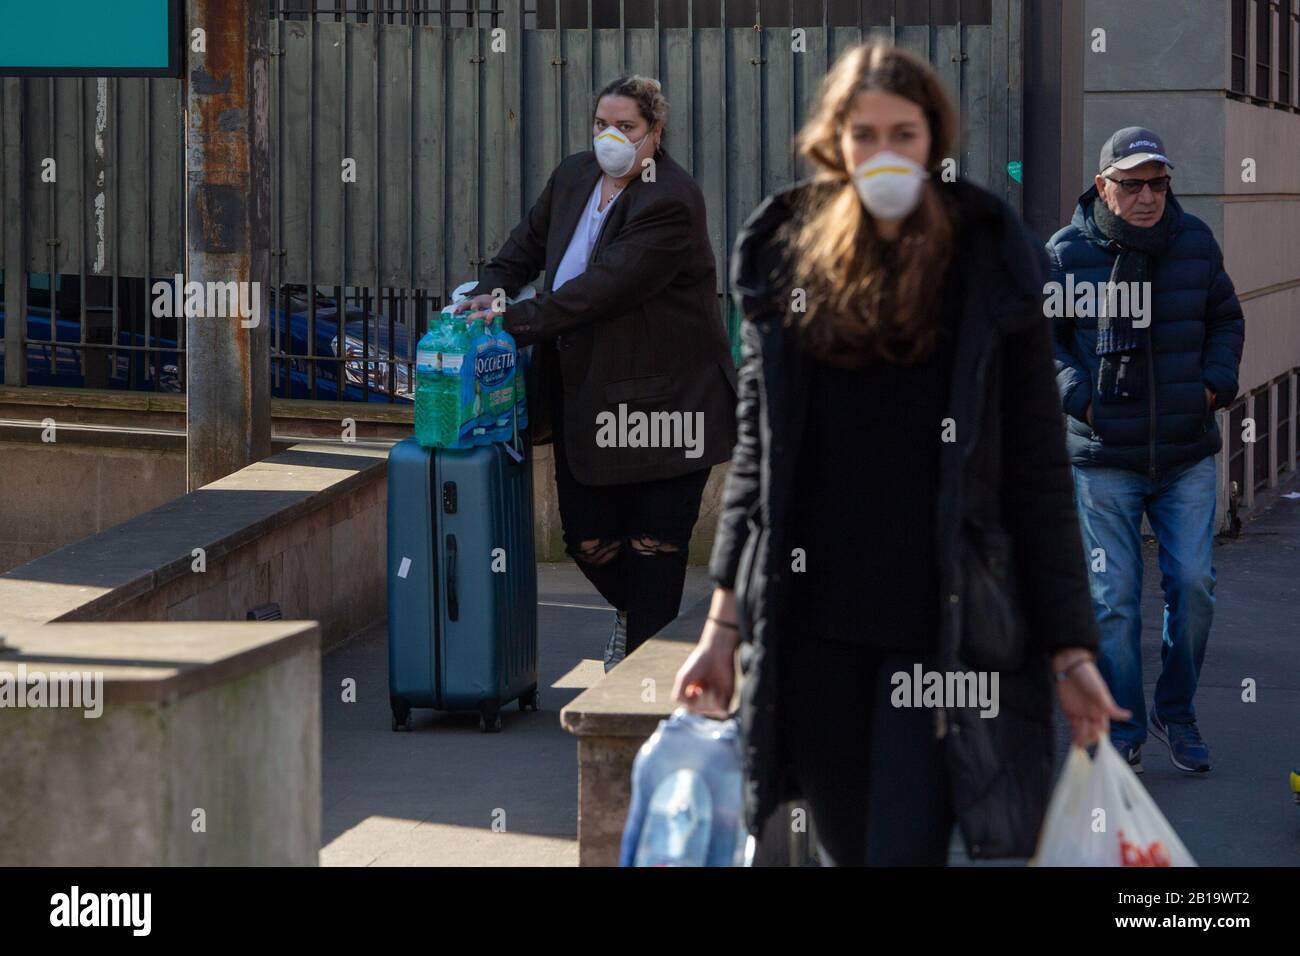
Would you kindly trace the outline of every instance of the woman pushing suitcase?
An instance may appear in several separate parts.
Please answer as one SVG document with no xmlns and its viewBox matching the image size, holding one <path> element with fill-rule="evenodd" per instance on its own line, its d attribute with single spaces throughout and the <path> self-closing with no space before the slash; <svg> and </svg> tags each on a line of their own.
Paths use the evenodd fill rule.
<svg viewBox="0 0 1300 956">
<path fill-rule="evenodd" d="M 535 345 L 529 376 L 529 416 L 534 444 L 553 440 L 558 501 L 566 550 L 617 614 L 604 654 L 606 671 L 677 616 L 683 590 L 689 541 L 711 466 L 729 459 L 735 440 L 736 376 L 719 310 L 714 257 L 709 243 L 703 194 L 693 179 L 663 148 L 668 105 L 656 79 L 622 75 L 598 93 L 593 118 L 593 148 L 565 158 L 553 172 L 535 204 L 484 269 L 479 284 L 459 308 L 469 319 L 486 316 L 544 269 L 548 280 L 539 296 L 504 307 L 503 325 L 521 347 Z"/>
</svg>

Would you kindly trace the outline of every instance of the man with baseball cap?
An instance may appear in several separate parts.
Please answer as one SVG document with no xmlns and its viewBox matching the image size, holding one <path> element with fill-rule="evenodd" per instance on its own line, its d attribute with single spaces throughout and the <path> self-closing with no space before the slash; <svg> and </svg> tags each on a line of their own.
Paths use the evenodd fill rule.
<svg viewBox="0 0 1300 956">
<path fill-rule="evenodd" d="M 1145 127 L 1125 127 L 1104 141 L 1094 185 L 1081 197 L 1071 222 L 1047 242 L 1054 281 L 1069 289 L 1095 291 L 1091 303 L 1080 297 L 1077 308 L 1053 311 L 1056 360 L 1093 601 L 1101 636 L 1099 667 L 1119 705 L 1134 712 L 1131 720 L 1111 724 L 1111 740 L 1138 773 L 1148 725 L 1141 667 L 1142 516 L 1145 511 L 1157 538 L 1165 606 L 1161 667 L 1149 716 L 1150 733 L 1167 745 L 1176 768 L 1193 774 L 1210 770 L 1210 752 L 1199 731 L 1193 702 L 1213 616 L 1215 575 L 1211 555 L 1216 501 L 1215 455 L 1222 445 L 1214 411 L 1234 401 L 1244 332 L 1242 312 L 1213 234 L 1201 220 L 1183 211 L 1170 189 L 1172 164 L 1161 137 Z"/>
</svg>

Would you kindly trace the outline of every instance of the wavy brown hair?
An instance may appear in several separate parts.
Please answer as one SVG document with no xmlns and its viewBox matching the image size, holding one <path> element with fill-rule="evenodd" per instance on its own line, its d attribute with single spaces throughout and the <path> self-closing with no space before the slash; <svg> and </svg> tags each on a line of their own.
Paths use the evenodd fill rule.
<svg viewBox="0 0 1300 956">
<path fill-rule="evenodd" d="M 939 327 L 936 309 L 944 275 L 952 257 L 954 226 L 952 216 L 934 185 L 933 176 L 954 144 L 956 114 L 935 72 L 922 60 L 889 44 L 867 43 L 845 51 L 825 77 L 812 116 L 799 133 L 796 147 L 814 168 L 815 186 L 781 233 L 790 255 L 791 284 L 806 291 L 806 311 L 788 313 L 787 322 L 798 325 L 807 350 L 835 365 L 859 367 L 876 358 L 905 365 L 924 360 L 934 349 Z M 870 90 L 884 91 L 917 103 L 926 118 L 931 138 L 927 167 L 931 172 L 917 209 L 902 223 L 897 241 L 883 241 L 859 198 L 841 148 L 841 135 L 856 94 Z"/>
</svg>

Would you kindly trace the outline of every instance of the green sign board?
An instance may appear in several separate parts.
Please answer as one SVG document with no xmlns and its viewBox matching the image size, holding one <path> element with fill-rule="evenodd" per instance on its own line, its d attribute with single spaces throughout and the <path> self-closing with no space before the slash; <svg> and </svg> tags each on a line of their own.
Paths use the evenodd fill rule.
<svg viewBox="0 0 1300 956">
<path fill-rule="evenodd" d="M 181 43 L 181 0 L 0 0 L 0 76 L 180 76 L 182 72 Z"/>
</svg>

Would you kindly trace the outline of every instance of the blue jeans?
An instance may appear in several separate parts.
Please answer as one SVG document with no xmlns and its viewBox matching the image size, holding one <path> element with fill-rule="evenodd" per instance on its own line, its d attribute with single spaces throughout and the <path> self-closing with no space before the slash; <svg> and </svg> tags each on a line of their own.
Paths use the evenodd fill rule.
<svg viewBox="0 0 1300 956">
<path fill-rule="evenodd" d="M 1161 655 L 1162 668 L 1155 687 L 1154 710 L 1167 724 L 1195 721 L 1193 704 L 1213 616 L 1215 572 L 1211 562 L 1216 498 L 1216 465 L 1212 455 L 1157 479 L 1121 468 L 1074 467 L 1074 485 L 1086 558 L 1090 571 L 1090 590 L 1100 634 L 1099 668 L 1118 705 L 1133 712 L 1133 720 L 1112 722 L 1111 737 L 1116 744 L 1142 745 L 1147 735 L 1140 638 L 1142 577 L 1141 520 L 1145 509 L 1159 545 L 1158 560 L 1165 603 Z"/>
</svg>

